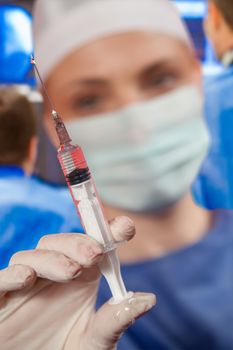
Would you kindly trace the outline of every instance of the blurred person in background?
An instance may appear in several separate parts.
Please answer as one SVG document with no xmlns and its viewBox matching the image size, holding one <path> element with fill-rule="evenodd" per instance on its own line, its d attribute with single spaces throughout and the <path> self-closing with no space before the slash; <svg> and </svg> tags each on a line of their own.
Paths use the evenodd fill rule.
<svg viewBox="0 0 233 350">
<path fill-rule="evenodd" d="M 34 248 L 42 235 L 49 233 L 78 230 L 80 225 L 74 210 L 66 198 L 67 194 L 41 183 L 37 179 L 32 177 L 37 151 L 37 135 L 35 114 L 32 106 L 29 101 L 14 88 L 2 88 L 0 91 L 0 194 L 0 267 L 6 267 L 12 254 L 19 250 Z"/>
<path fill-rule="evenodd" d="M 65 120 L 74 142 L 80 144 L 84 149 L 108 218 L 126 214 L 134 220 L 137 230 L 137 237 L 119 250 L 123 275 L 128 290 L 139 290 L 156 293 L 158 298 L 157 307 L 128 330 L 119 343 L 119 350 L 156 350 L 197 349 L 220 350 L 233 349 L 232 318 L 233 310 L 232 252 L 233 248 L 233 213 L 222 211 L 211 213 L 196 206 L 190 193 L 190 186 L 197 174 L 208 149 L 208 136 L 203 117 L 203 101 L 200 65 L 197 61 L 188 33 L 172 4 L 166 0 L 118 0 L 52 1 L 38 0 L 35 9 L 35 34 L 37 63 L 57 110 Z M 83 314 L 82 304 L 89 311 L 89 307 L 94 304 L 98 285 L 98 279 L 92 289 L 81 281 L 74 290 L 70 281 L 56 292 L 53 284 L 44 282 L 43 289 L 39 296 L 29 292 L 21 294 L 28 301 L 20 310 L 22 315 L 31 304 L 35 315 L 37 310 L 35 305 L 40 305 L 47 312 L 38 316 L 32 330 L 27 318 L 28 327 L 24 339 L 30 343 L 33 334 L 33 342 L 42 343 L 44 349 L 57 348 L 59 332 L 67 332 L 81 342 L 83 338 L 79 326 L 88 332 L 91 319 L 98 328 L 98 342 L 91 347 L 75 347 L 79 349 L 115 349 L 108 328 L 115 329 L 116 321 L 132 313 L 132 308 L 121 306 L 115 316 L 101 312 L 101 317 L 96 319 L 90 311 L 89 321 L 78 323 L 77 311 Z M 78 262 L 83 254 L 67 249 L 68 236 L 61 240 L 57 237 L 45 238 L 40 241 L 37 251 L 19 253 L 10 260 L 13 267 L 19 264 L 31 266 L 37 275 L 53 280 L 56 264 L 54 260 L 47 266 L 39 248 L 45 248 L 74 257 Z M 49 106 L 45 104 L 47 129 L 53 141 L 57 142 L 51 120 Z M 100 287 L 98 305 L 109 299 L 108 288 L 104 282 Z M 118 222 L 117 231 L 123 239 L 126 235 L 125 224 Z M 54 315 L 56 322 L 56 333 L 49 319 Z M 8 326 L 15 326 L 13 314 L 13 320 L 8 319 Z M 145 311 L 153 304 L 147 300 Z M 68 305 L 68 315 L 62 306 Z M 74 349 L 70 345 L 69 339 L 66 349 Z M 121 334 L 118 327 L 115 339 Z M 35 335 L 36 325 L 40 331 Z M 131 316 L 133 321 L 138 311 Z M 16 311 L 15 318 L 21 314 Z"/>
<path fill-rule="evenodd" d="M 233 67 L 233 4 L 231 0 L 208 0 L 208 12 L 205 23 L 205 27 L 206 33 L 210 40 L 212 44 L 218 58 L 226 67 Z"/>
<path fill-rule="evenodd" d="M 224 69 L 218 74 L 207 79 L 205 83 L 205 110 L 206 118 L 212 141 L 209 154 L 202 167 L 198 178 L 194 185 L 195 198 L 198 203 L 208 209 L 218 209 L 222 208 L 229 209 L 233 209 L 233 184 L 232 180 L 233 166 L 233 144 L 232 140 L 233 116 L 233 4 L 232 0 L 208 0 L 208 10 L 205 22 L 205 30 L 208 37 L 220 62 L 224 65 Z"/>
</svg>

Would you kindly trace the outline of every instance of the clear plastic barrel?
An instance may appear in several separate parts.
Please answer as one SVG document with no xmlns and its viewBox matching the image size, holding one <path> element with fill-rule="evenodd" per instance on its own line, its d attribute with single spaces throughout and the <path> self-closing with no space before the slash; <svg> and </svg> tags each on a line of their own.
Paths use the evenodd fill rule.
<svg viewBox="0 0 233 350">
<path fill-rule="evenodd" d="M 60 150 L 58 157 L 65 175 L 76 207 L 86 234 L 97 241 L 104 246 L 114 245 L 113 239 L 110 228 L 104 216 L 102 205 L 99 199 L 94 183 L 92 179 L 84 156 L 82 150 L 78 147 L 72 146 L 69 148 Z M 127 297 L 127 292 L 120 271 L 120 264 L 115 249 L 106 254 L 105 258 L 99 265 L 101 272 L 105 277 L 108 283 L 115 301 L 120 301 Z"/>
</svg>

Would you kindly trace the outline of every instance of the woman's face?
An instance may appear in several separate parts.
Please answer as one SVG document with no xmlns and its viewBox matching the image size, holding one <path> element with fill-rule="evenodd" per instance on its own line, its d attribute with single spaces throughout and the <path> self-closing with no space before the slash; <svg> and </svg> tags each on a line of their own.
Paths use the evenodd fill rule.
<svg viewBox="0 0 233 350">
<path fill-rule="evenodd" d="M 184 44 L 169 36 L 148 32 L 132 32 L 119 34 L 100 39 L 85 45 L 72 53 L 57 66 L 47 80 L 47 87 L 56 108 L 65 121 L 71 119 L 91 116 L 116 110 L 130 104 L 154 98 L 187 84 L 200 84 L 200 72 L 199 65 L 190 49 Z M 47 123 L 51 123 L 51 118 L 47 118 Z M 53 128 L 49 127 L 50 133 Z"/>
</svg>

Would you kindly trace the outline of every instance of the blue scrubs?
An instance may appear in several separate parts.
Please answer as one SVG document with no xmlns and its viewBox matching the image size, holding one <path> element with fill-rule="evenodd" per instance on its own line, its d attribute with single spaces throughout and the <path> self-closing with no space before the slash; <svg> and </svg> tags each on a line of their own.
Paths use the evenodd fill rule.
<svg viewBox="0 0 233 350">
<path fill-rule="evenodd" d="M 137 291 L 152 292 L 157 295 L 157 306 L 133 325 L 122 338 L 119 344 L 118 350 L 233 350 L 233 212 L 217 212 L 214 226 L 210 232 L 200 241 L 194 245 L 185 248 L 161 258 L 122 266 L 123 277 L 129 291 Z M 110 298 L 110 293 L 105 281 L 102 281 L 98 302 L 98 306 Z"/>
<path fill-rule="evenodd" d="M 233 209 L 233 122 L 233 65 L 219 75 L 208 80 L 205 87 L 205 95 L 206 105 L 205 109 L 206 119 L 212 142 L 209 154 L 207 158 L 204 162 L 197 179 L 193 187 L 193 192 L 196 203 L 205 208 L 210 209 Z"/>
<path fill-rule="evenodd" d="M 43 236 L 47 234 L 67 232 L 83 232 L 77 215 L 69 194 L 67 190 L 60 190 L 49 186 L 41 182 L 35 178 L 27 177 L 24 173 L 22 169 L 15 167 L 0 167 L 0 268 L 6 267 L 11 256 L 17 251 L 31 249 L 35 248 L 39 239 Z"/>
</svg>

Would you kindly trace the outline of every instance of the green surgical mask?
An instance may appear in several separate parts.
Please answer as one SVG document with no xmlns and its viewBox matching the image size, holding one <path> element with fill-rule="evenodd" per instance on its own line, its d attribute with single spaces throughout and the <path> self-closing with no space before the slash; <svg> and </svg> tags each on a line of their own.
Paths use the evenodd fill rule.
<svg viewBox="0 0 233 350">
<path fill-rule="evenodd" d="M 106 204 L 131 211 L 144 212 L 162 209 L 169 206 L 178 200 L 189 191 L 192 182 L 197 174 L 201 164 L 208 151 L 209 139 L 203 116 L 203 100 L 199 90 L 194 86 L 187 86 L 149 101 L 133 105 L 118 111 L 93 117 L 76 119 L 67 123 L 67 127 L 73 140 L 83 147 L 101 198 Z"/>
</svg>

